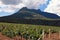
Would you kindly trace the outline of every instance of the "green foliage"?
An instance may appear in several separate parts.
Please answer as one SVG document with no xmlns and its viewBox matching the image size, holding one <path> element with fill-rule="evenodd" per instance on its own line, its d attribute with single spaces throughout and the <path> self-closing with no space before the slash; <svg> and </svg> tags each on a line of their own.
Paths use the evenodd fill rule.
<svg viewBox="0 0 60 40">
<path fill-rule="evenodd" d="M 48 33 L 48 30 L 49 28 L 53 30 L 50 32 L 58 32 L 60 29 L 60 27 L 48 26 L 36 25 L 23 24 L 19 24 L 9 23 L 0 23 L 0 33 L 1 31 L 4 35 L 8 35 L 7 36 L 12 38 L 13 37 L 17 35 L 24 36 L 22 37 L 28 38 L 30 35 L 30 39 L 32 36 L 34 39 L 35 40 L 41 36 L 43 28 L 45 31 L 46 32 Z"/>
</svg>

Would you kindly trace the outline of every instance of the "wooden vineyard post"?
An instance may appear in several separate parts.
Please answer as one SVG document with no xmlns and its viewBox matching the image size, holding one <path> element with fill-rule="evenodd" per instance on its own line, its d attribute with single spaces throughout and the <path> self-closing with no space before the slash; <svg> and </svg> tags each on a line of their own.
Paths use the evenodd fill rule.
<svg viewBox="0 0 60 40">
<path fill-rule="evenodd" d="M 51 29 L 49 29 L 49 38 L 50 40 L 51 30 Z"/>
<path fill-rule="evenodd" d="M 23 40 L 23 36 L 21 34 L 21 40 Z"/>
<path fill-rule="evenodd" d="M 30 36 L 29 35 L 28 40 L 30 40 Z"/>
<path fill-rule="evenodd" d="M 40 40 L 40 39 L 41 38 L 37 39 Z"/>
<path fill-rule="evenodd" d="M 60 30 L 59 32 L 59 40 L 60 38 Z"/>
<path fill-rule="evenodd" d="M 35 40 L 33 38 L 32 36 L 32 40 Z"/>
<path fill-rule="evenodd" d="M 44 30 L 43 28 L 42 35 L 42 40 L 44 40 Z"/>
</svg>

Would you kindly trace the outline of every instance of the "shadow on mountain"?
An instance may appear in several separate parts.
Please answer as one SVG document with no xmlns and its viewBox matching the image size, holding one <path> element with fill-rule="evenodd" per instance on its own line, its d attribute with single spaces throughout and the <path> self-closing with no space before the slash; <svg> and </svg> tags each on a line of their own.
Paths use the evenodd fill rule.
<svg viewBox="0 0 60 40">
<path fill-rule="evenodd" d="M 54 26 L 60 26 L 60 20 L 49 20 L 37 19 L 17 19 L 11 18 L 13 19 L 8 18 L 9 19 L 5 20 L 7 18 L 4 19 L 0 19 L 0 22 L 4 22 L 11 23 L 24 24 L 28 24 L 37 25 L 41 25 Z"/>
</svg>

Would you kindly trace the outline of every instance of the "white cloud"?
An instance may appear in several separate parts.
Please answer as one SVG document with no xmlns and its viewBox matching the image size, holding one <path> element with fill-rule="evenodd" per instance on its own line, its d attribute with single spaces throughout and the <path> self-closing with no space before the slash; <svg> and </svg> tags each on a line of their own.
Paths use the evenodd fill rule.
<svg viewBox="0 0 60 40">
<path fill-rule="evenodd" d="M 54 13 L 60 16 L 60 0 L 51 0 L 49 5 L 48 6 L 45 10 L 47 12 Z"/>
<path fill-rule="evenodd" d="M 8 12 L 13 12 L 17 9 L 21 9 L 22 7 L 26 7 L 32 9 L 39 9 L 37 8 L 41 5 L 39 4 L 43 4 L 47 2 L 49 0 L 0 0 L 0 13 L 1 11 Z"/>
</svg>

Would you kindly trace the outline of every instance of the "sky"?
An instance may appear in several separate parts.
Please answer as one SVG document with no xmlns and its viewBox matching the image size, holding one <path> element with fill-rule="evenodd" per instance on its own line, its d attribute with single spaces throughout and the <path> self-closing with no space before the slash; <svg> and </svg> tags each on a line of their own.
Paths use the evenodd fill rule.
<svg viewBox="0 0 60 40">
<path fill-rule="evenodd" d="M 60 0 L 51 0 L 49 4 L 45 10 L 44 11 L 57 14 L 59 17 L 60 15 Z"/>
<path fill-rule="evenodd" d="M 59 17 L 60 15 L 60 11 L 59 13 L 60 9 L 59 11 L 60 7 L 60 0 L 0 0 L 0 17 L 3 16 L 10 15 L 16 12 L 20 9 L 24 7 L 26 7 L 30 9 L 40 9 L 41 11 L 53 13 L 58 15 Z"/>
</svg>

